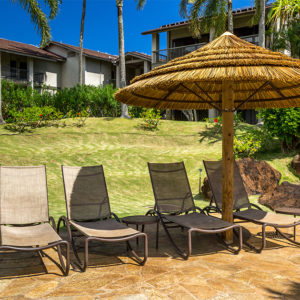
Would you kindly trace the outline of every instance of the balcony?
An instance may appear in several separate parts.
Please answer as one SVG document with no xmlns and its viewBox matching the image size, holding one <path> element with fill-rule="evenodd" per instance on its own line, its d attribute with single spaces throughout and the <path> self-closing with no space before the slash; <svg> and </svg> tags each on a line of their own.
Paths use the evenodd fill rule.
<svg viewBox="0 0 300 300">
<path fill-rule="evenodd" d="M 200 44 L 195 44 L 179 47 L 170 48 L 154 51 L 152 51 L 152 61 L 153 67 L 156 67 L 160 65 L 164 64 L 173 59 L 184 55 L 194 51 L 204 46 L 207 43 L 198 43 Z M 257 35 L 240 36 L 240 38 L 245 40 L 256 45 L 258 45 L 258 35 L 256 34 Z"/>
<path fill-rule="evenodd" d="M 173 59 L 184 55 L 194 51 L 200 48 L 206 44 L 207 43 L 198 43 L 200 44 L 195 44 L 178 47 L 170 48 L 154 51 L 152 52 L 153 62 L 153 66 L 157 66 L 165 63 Z"/>
<path fill-rule="evenodd" d="M 27 84 L 29 81 L 29 73 L 27 69 L 13 68 L 3 68 L 1 71 L 2 78 L 10 81 L 14 81 L 20 83 Z M 33 75 L 33 81 L 34 85 L 42 85 L 46 80 L 46 74 L 41 72 L 35 72 Z"/>
</svg>

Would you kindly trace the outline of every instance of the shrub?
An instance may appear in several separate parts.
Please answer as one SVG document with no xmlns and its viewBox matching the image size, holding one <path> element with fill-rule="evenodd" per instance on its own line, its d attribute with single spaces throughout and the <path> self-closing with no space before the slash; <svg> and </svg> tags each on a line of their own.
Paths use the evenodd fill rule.
<svg viewBox="0 0 300 300">
<path fill-rule="evenodd" d="M 89 116 L 90 118 L 90 114 L 87 109 L 85 109 L 78 113 L 70 111 L 67 115 L 68 117 L 73 119 L 73 125 L 79 127 L 84 127 L 87 119 Z"/>
<path fill-rule="evenodd" d="M 281 141 L 282 149 L 283 151 L 287 151 L 295 149 L 300 143 L 300 108 L 287 108 L 283 109 L 266 109 L 260 110 L 258 117 L 262 119 L 264 123 L 264 127 L 272 136 L 276 137 Z"/>
<path fill-rule="evenodd" d="M 263 152 L 271 150 L 274 145 L 273 140 L 269 133 L 263 130 L 259 129 L 254 129 L 238 137 L 234 136 L 234 155 L 237 157 L 255 157 L 255 155 L 261 152 Z"/>
<path fill-rule="evenodd" d="M 145 130 L 149 130 L 151 131 L 158 130 L 158 125 L 159 127 L 161 117 L 160 112 L 159 110 L 151 109 L 144 109 L 140 116 L 142 119 L 143 117 L 143 121 L 140 125 L 141 128 Z"/>
<path fill-rule="evenodd" d="M 91 115 L 95 117 L 119 117 L 121 112 L 120 103 L 115 100 L 114 97 L 115 90 L 112 85 L 100 86 L 99 87 L 80 85 L 71 88 L 67 88 L 53 92 L 47 90 L 47 87 L 43 87 L 40 92 L 24 85 L 22 85 L 2 80 L 3 115 L 6 120 L 9 116 L 9 111 L 13 110 L 20 111 L 27 107 L 37 107 L 50 106 L 54 107 L 65 115 L 70 111 L 78 113 L 88 108 Z"/>
<path fill-rule="evenodd" d="M 5 128 L 9 130 L 14 131 L 21 133 L 25 131 L 39 127 L 46 126 L 58 126 L 58 122 L 63 116 L 60 111 L 56 111 L 56 109 L 49 106 L 39 107 L 28 107 L 23 109 L 19 111 L 15 109 L 9 110 L 9 118 L 8 121 L 11 122 L 5 125 Z"/>
</svg>

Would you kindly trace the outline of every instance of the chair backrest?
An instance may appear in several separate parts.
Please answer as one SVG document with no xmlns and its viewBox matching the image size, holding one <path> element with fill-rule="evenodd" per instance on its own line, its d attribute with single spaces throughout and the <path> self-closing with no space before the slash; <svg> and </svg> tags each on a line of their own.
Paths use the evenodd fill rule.
<svg viewBox="0 0 300 300">
<path fill-rule="evenodd" d="M 173 213 L 178 214 L 195 208 L 194 202 L 186 171 L 183 161 L 176 163 L 148 163 L 151 181 L 155 199 L 155 207 L 159 212 L 164 213 Z"/>
<path fill-rule="evenodd" d="M 203 161 L 207 175 L 207 176 L 216 206 L 222 211 L 222 161 Z M 239 169 L 235 161 L 234 162 L 234 202 L 233 209 L 236 210 L 242 208 L 250 207 L 250 204 L 248 196 L 244 186 L 244 184 L 240 174 Z"/>
<path fill-rule="evenodd" d="M 81 221 L 101 219 L 110 217 L 111 213 L 107 188 L 102 165 L 97 166 L 77 167 L 62 166 L 62 171 L 65 193 L 67 213 L 68 219 Z"/>
<path fill-rule="evenodd" d="M 20 167 L 0 166 L 0 224 L 23 225 L 28 224 L 45 222 L 49 222 L 48 201 L 47 191 L 46 166 L 30 166 Z"/>
</svg>

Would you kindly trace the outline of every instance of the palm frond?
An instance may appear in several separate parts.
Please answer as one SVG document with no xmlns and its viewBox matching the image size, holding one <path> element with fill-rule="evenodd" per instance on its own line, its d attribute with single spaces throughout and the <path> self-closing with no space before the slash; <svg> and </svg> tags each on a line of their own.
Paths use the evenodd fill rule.
<svg viewBox="0 0 300 300">
<path fill-rule="evenodd" d="M 137 9 L 139 10 L 143 9 L 143 8 L 145 5 L 147 0 L 135 0 L 133 1 L 137 2 Z"/>
<path fill-rule="evenodd" d="M 30 16 L 31 21 L 34 25 L 39 34 L 41 34 L 41 46 L 45 45 L 51 40 L 51 36 L 49 23 L 46 15 L 41 9 L 37 0 L 12 0 L 12 2 L 18 2 L 23 8 Z"/>
</svg>

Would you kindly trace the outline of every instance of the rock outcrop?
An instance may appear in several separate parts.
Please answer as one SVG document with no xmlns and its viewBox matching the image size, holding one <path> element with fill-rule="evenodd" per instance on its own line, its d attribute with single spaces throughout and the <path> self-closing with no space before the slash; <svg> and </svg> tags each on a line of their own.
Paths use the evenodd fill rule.
<svg viewBox="0 0 300 300">
<path fill-rule="evenodd" d="M 281 178 L 280 172 L 270 166 L 267 162 L 263 161 L 258 161 L 251 158 L 244 158 L 236 162 L 238 166 L 248 195 L 259 194 L 265 194 L 270 192 L 274 190 L 278 185 Z"/>
<path fill-rule="evenodd" d="M 245 158 L 238 161 L 237 162 L 240 172 L 242 178 L 245 186 L 246 191 L 248 195 L 261 194 L 265 194 L 270 192 L 274 190 L 278 185 L 281 178 L 281 174 L 275 169 L 270 166 L 267 162 L 263 161 L 257 161 L 251 158 Z M 209 184 L 207 178 L 205 178 L 201 189 L 205 198 L 207 199 L 211 199 L 211 193 Z"/>
<path fill-rule="evenodd" d="M 274 190 L 270 192 L 260 196 L 259 201 L 259 203 L 268 207 L 272 209 L 275 209 L 281 207 L 291 207 L 300 208 L 300 184 L 292 184 L 286 181 L 281 184 L 282 185 L 277 186 Z"/>
<path fill-rule="evenodd" d="M 300 175 L 300 154 L 297 154 L 293 159 L 291 163 L 292 168 L 295 170 L 298 175 Z"/>
</svg>

